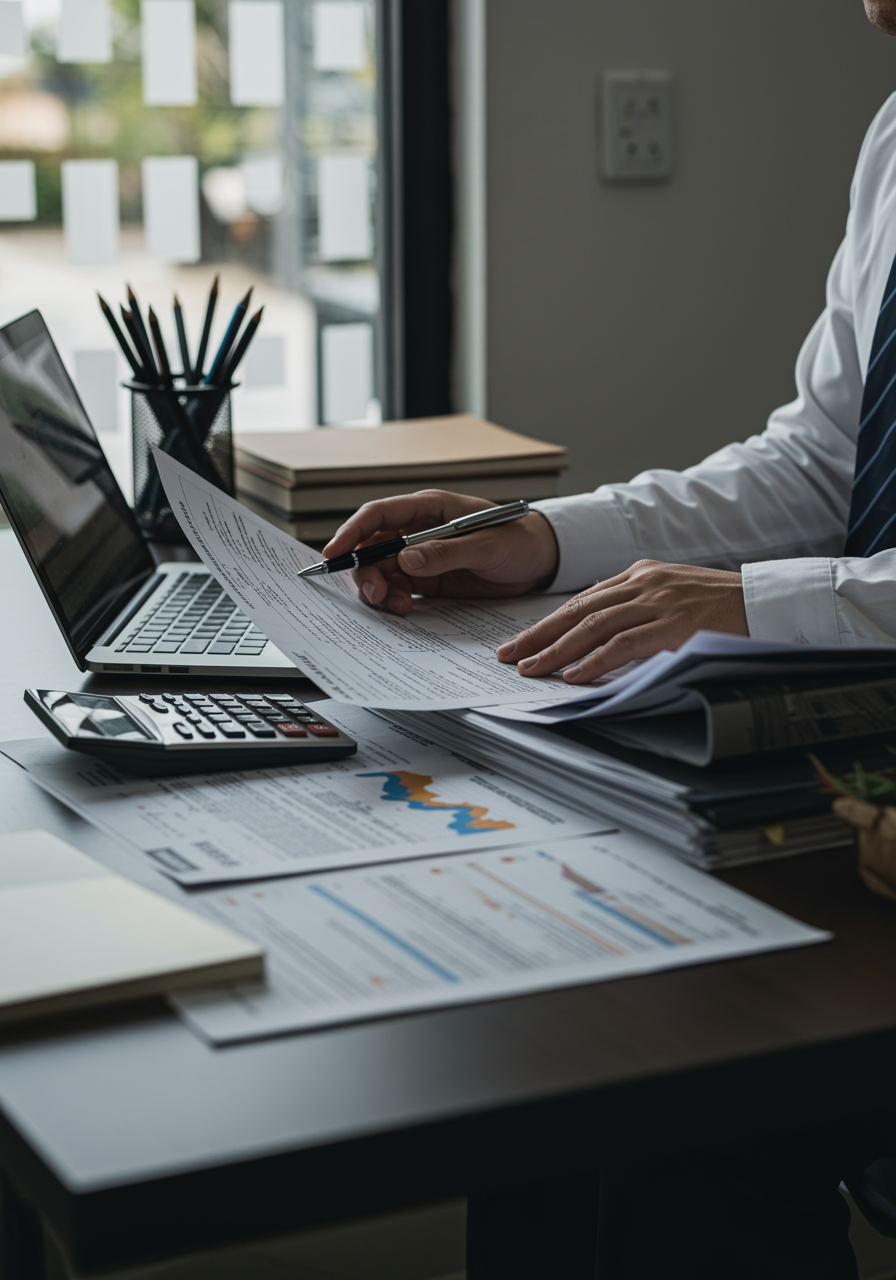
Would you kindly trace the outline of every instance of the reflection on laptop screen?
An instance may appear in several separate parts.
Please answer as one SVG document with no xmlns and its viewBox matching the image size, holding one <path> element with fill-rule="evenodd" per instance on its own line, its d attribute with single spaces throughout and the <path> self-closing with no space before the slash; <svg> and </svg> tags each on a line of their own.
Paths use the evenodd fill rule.
<svg viewBox="0 0 896 1280">
<path fill-rule="evenodd" d="M 0 500 L 28 555 L 60 623 L 78 654 L 88 648 L 99 626 L 116 613 L 137 584 L 151 572 L 154 564 L 39 312 L 34 312 L 0 329 Z"/>
</svg>

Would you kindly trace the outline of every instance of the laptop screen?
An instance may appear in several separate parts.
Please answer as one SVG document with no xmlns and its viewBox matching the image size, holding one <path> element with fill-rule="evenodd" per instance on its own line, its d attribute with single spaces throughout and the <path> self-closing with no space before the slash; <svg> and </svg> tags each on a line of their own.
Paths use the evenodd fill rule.
<svg viewBox="0 0 896 1280">
<path fill-rule="evenodd" d="M 153 570 L 153 561 L 39 311 L 34 311 L 0 329 L 0 500 L 75 656 L 80 661 L 102 629 Z"/>
</svg>

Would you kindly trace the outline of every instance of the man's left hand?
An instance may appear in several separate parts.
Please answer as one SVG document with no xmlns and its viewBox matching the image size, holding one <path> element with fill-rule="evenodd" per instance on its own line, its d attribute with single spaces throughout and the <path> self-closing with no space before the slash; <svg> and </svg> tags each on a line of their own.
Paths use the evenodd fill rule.
<svg viewBox="0 0 896 1280">
<path fill-rule="evenodd" d="M 700 629 L 748 635 L 741 573 L 643 560 L 626 571 L 575 596 L 555 612 L 497 649 L 500 662 L 516 662 L 522 676 L 545 676 L 564 668 L 563 677 L 572 684 L 587 683 L 635 659 L 644 659 L 664 649 L 674 650 Z"/>
</svg>

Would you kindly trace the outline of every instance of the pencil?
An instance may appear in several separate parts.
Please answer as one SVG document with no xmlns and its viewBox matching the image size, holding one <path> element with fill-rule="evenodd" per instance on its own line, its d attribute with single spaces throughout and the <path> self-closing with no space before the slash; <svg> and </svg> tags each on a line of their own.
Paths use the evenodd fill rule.
<svg viewBox="0 0 896 1280">
<path fill-rule="evenodd" d="M 173 380 L 171 374 L 170 364 L 157 316 L 150 305 L 148 312 L 148 321 L 158 361 L 158 365 L 164 384 L 171 387 Z"/>
<path fill-rule="evenodd" d="M 185 380 L 189 382 L 191 378 L 191 369 L 188 345 L 182 308 L 176 293 L 174 299 L 174 315 L 182 363 L 183 375 Z"/>
<path fill-rule="evenodd" d="M 219 282 L 219 275 L 216 275 L 210 290 L 207 305 L 206 313 L 196 360 L 191 381 L 196 386 L 203 380 L 203 368 L 208 346 L 212 322 L 217 302 Z"/>
<path fill-rule="evenodd" d="M 213 384 L 218 382 L 221 370 L 226 360 L 247 311 L 253 289 L 251 286 L 244 298 L 238 303 L 205 381 L 208 384 Z"/>
<path fill-rule="evenodd" d="M 104 315 L 117 341 L 135 376 L 140 376 L 141 366 L 131 347 L 116 320 L 113 311 L 100 294 L 96 293 Z"/>
<path fill-rule="evenodd" d="M 134 319 L 133 313 L 122 305 L 121 312 L 123 321 L 141 361 L 141 375 L 147 384 L 158 383 L 158 375 L 151 352 L 140 331 Z"/>
<path fill-rule="evenodd" d="M 142 316 L 137 298 L 130 285 L 127 285 L 128 304 L 136 327 L 142 336 L 145 345 L 147 349 L 151 349 L 149 337 Z"/>
<path fill-rule="evenodd" d="M 254 336 L 262 317 L 264 307 L 262 306 L 249 321 L 242 335 L 233 352 L 227 361 L 220 375 L 220 386 L 228 387 L 237 368 Z"/>
</svg>

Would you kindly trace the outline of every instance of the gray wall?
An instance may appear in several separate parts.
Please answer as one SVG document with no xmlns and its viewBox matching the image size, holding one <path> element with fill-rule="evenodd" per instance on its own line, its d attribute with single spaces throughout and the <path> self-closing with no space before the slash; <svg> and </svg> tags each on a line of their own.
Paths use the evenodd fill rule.
<svg viewBox="0 0 896 1280">
<path fill-rule="evenodd" d="M 896 83 L 896 41 L 870 28 L 859 0 L 756 0 L 732 5 L 713 0 L 487 0 L 488 412 L 493 421 L 571 447 L 566 493 L 629 477 L 645 466 L 686 467 L 716 447 L 762 429 L 769 410 L 793 397 L 793 364 L 801 341 L 823 305 L 824 276 L 844 229 L 850 176 L 865 128 Z M 602 68 L 670 68 L 677 76 L 677 173 L 668 186 L 612 187 L 599 181 L 596 136 L 597 89 Z"/>
</svg>

